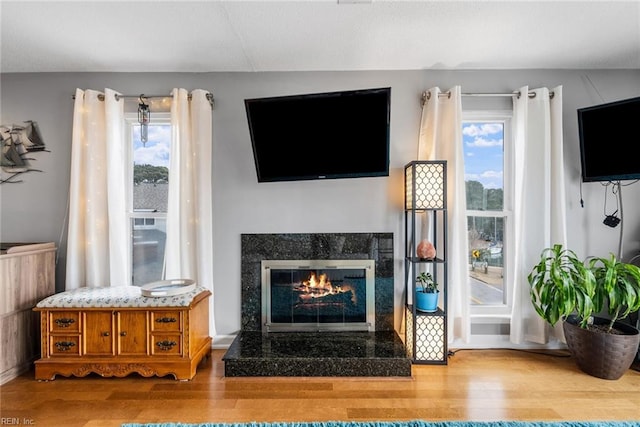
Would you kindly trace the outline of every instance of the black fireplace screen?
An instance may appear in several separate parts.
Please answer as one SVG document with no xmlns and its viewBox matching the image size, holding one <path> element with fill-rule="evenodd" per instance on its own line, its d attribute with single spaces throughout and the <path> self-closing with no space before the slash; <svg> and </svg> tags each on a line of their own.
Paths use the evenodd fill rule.
<svg viewBox="0 0 640 427">
<path fill-rule="evenodd" d="M 287 330 L 305 330 L 318 328 L 351 330 L 356 329 L 370 329 L 372 297 L 373 290 L 371 274 L 365 266 L 356 267 L 332 266 L 319 267 L 301 266 L 290 267 L 286 266 L 270 266 L 265 269 L 266 286 L 264 290 L 266 309 L 266 324 L 271 331 L 276 324 Z"/>
</svg>

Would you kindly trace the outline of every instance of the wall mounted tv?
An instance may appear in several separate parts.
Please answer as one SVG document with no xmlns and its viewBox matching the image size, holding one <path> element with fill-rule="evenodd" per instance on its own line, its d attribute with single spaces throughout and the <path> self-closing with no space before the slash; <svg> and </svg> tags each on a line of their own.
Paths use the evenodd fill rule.
<svg viewBox="0 0 640 427">
<path fill-rule="evenodd" d="M 638 126 L 640 119 L 640 97 L 636 97 L 609 103 L 578 109 L 578 118 L 582 173 L 583 182 L 632 180 L 640 179 L 640 161 L 636 153 L 640 145 L 640 132 Z"/>
<path fill-rule="evenodd" d="M 369 89 L 250 99 L 244 100 L 251 139 L 258 182 L 290 181 L 324 179 L 389 176 L 390 88 Z"/>
</svg>

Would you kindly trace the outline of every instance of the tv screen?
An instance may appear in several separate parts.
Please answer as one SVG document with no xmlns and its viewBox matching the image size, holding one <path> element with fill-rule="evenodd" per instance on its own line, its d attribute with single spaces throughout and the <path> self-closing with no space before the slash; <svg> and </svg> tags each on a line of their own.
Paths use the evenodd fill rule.
<svg viewBox="0 0 640 427">
<path fill-rule="evenodd" d="M 245 99 L 245 105 L 252 145 L 258 182 L 265 182 L 386 176 L 389 172 L 390 88 L 368 89 L 251 99 Z"/>
<path fill-rule="evenodd" d="M 636 153 L 640 146 L 640 133 L 638 129 L 638 123 L 640 119 L 640 97 L 578 109 L 578 118 L 582 173 L 583 182 L 604 181 L 614 181 L 640 179 L 640 161 Z"/>
</svg>

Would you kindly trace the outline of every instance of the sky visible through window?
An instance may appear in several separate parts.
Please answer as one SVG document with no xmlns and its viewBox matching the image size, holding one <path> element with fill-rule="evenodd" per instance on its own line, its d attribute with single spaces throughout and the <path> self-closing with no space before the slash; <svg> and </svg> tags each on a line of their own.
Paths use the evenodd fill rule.
<svg viewBox="0 0 640 427">
<path fill-rule="evenodd" d="M 503 161 L 504 156 L 503 152 L 504 132 L 504 127 L 503 123 L 491 122 L 465 122 L 462 127 L 465 162 L 465 181 L 477 181 L 483 184 L 485 189 L 503 189 L 503 174 L 504 170 Z"/>
<path fill-rule="evenodd" d="M 144 145 L 140 140 L 140 126 L 136 125 L 133 128 L 134 153 L 133 155 L 134 163 L 139 165 L 146 164 L 157 166 L 162 166 L 169 167 L 171 132 L 171 126 L 167 124 L 157 125 L 152 124 L 148 126 L 148 141 Z"/>
</svg>

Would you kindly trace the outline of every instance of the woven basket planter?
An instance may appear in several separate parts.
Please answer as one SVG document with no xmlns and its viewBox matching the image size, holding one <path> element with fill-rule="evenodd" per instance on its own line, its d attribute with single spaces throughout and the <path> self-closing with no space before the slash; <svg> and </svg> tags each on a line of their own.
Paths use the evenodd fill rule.
<svg viewBox="0 0 640 427">
<path fill-rule="evenodd" d="M 563 328 L 567 345 L 578 366 L 583 372 L 596 377 L 609 380 L 617 380 L 629 369 L 637 353 L 640 342 L 640 332 L 635 327 L 617 321 L 613 326 L 625 334 L 612 334 L 592 331 L 581 328 L 575 316 L 569 316 L 563 323 Z M 609 323 L 607 319 L 595 317 L 593 323 L 597 325 Z"/>
</svg>

